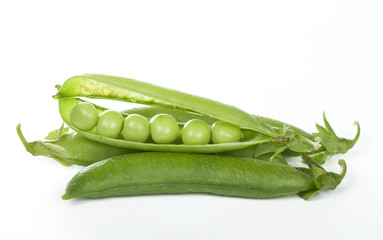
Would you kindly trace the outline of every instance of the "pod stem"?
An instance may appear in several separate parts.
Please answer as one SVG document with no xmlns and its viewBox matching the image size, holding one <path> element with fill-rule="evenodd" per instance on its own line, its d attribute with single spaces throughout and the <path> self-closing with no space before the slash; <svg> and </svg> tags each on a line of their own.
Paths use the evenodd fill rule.
<svg viewBox="0 0 383 240">
<path fill-rule="evenodd" d="M 31 152 L 31 145 L 26 139 L 23 134 L 21 130 L 21 124 L 19 123 L 16 128 L 17 132 L 17 133 L 25 148 L 28 152 Z"/>
<path fill-rule="evenodd" d="M 315 135 L 320 141 L 328 152 L 331 153 L 335 154 L 340 153 L 345 153 L 355 145 L 355 144 L 358 140 L 360 135 L 360 126 L 358 122 L 356 120 L 354 123 L 357 127 L 357 132 L 354 138 L 352 139 L 341 138 L 337 136 L 327 119 L 325 113 L 323 113 L 323 117 L 324 127 L 316 123 L 316 127 L 318 131 L 318 133 L 314 133 L 314 137 Z"/>
<path fill-rule="evenodd" d="M 358 140 L 360 135 L 360 125 L 358 121 L 355 121 L 354 124 L 355 125 L 357 126 L 357 132 L 353 140 L 349 141 L 348 146 L 349 149 L 353 147 Z"/>
<path fill-rule="evenodd" d="M 341 182 L 346 174 L 347 170 L 346 162 L 342 159 L 338 161 L 342 171 L 338 174 L 331 172 L 326 172 L 326 170 L 318 164 L 308 155 L 303 153 L 302 156 L 303 162 L 308 165 L 311 171 L 312 176 L 314 180 L 316 187 L 315 189 L 310 190 L 300 193 L 299 195 L 306 200 L 310 198 L 318 192 L 325 190 L 334 190 Z"/>
<path fill-rule="evenodd" d="M 69 156 L 68 154 L 64 148 L 51 142 L 36 141 L 34 142 L 28 142 L 24 136 L 21 130 L 21 124 L 18 124 L 16 128 L 17 132 L 18 135 L 24 146 L 26 150 L 34 156 L 44 156 L 48 157 L 53 158 L 59 162 L 61 164 L 65 166 L 69 166 L 72 164 L 67 161 L 67 160 Z M 60 129 L 52 132 L 51 133 L 47 138 L 54 134 L 61 134 L 67 130 L 62 127 Z"/>
</svg>

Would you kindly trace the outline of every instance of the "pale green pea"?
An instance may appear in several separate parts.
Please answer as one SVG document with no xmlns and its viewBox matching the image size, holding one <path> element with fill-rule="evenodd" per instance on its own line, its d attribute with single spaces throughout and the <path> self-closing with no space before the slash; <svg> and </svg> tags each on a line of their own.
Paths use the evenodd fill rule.
<svg viewBox="0 0 383 240">
<path fill-rule="evenodd" d="M 145 117 L 140 116 L 142 115 L 135 114 L 131 114 L 125 119 L 124 124 L 122 131 L 122 135 L 125 140 L 137 142 L 145 142 L 148 138 L 150 133 L 149 124 Z"/>
<path fill-rule="evenodd" d="M 99 118 L 96 128 L 97 133 L 100 135 L 111 138 L 116 138 L 120 135 L 123 125 L 124 120 L 122 115 L 118 112 L 110 110 L 106 110 L 108 111 L 103 112 Z"/>
</svg>

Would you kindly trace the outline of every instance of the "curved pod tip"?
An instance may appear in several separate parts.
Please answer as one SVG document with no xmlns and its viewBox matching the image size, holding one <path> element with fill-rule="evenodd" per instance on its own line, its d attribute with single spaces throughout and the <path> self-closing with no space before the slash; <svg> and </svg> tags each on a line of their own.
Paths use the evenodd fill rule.
<svg viewBox="0 0 383 240">
<path fill-rule="evenodd" d="M 64 200 L 68 200 L 73 198 L 74 197 L 66 193 L 65 193 L 60 197 Z"/>
</svg>

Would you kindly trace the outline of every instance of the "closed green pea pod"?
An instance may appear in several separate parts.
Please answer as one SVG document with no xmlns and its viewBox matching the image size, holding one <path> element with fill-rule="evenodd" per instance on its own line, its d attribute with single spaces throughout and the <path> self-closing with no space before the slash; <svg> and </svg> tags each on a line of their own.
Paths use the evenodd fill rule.
<svg viewBox="0 0 383 240">
<path fill-rule="evenodd" d="M 28 152 L 35 156 L 46 156 L 54 159 L 65 166 L 69 166 L 73 164 L 86 166 L 107 158 L 135 152 L 135 151 L 129 149 L 116 147 L 91 140 L 77 133 L 67 133 L 68 128 L 61 128 L 51 132 L 45 140 L 41 141 L 28 142 L 22 133 L 20 123 L 17 127 L 17 133 L 25 148 Z"/>
<path fill-rule="evenodd" d="M 280 164 L 270 164 L 266 162 L 250 159 L 221 156 L 215 156 L 198 154 L 147 152 L 136 154 L 131 154 L 108 159 L 89 166 L 80 171 L 69 183 L 63 198 L 67 199 L 77 197 L 106 197 L 122 195 L 135 195 L 169 193 L 206 193 L 231 196 L 259 198 L 267 198 L 296 193 L 315 188 L 314 180 L 309 176 L 289 166 Z"/>
<path fill-rule="evenodd" d="M 84 168 L 68 183 L 63 199 L 69 199 L 78 197 L 93 198 L 155 194 L 170 193 L 201 193 L 252 198 L 266 198 L 275 197 L 297 193 L 312 192 L 318 192 L 313 175 L 284 164 L 272 163 L 246 158 L 198 154 L 155 152 L 144 152 L 119 156 L 101 161 Z"/>
</svg>

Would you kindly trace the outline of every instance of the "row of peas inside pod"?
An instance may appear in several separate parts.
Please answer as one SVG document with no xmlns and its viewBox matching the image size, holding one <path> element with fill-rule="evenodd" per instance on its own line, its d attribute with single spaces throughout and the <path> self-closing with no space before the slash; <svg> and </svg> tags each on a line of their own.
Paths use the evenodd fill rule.
<svg viewBox="0 0 383 240">
<path fill-rule="evenodd" d="M 97 134 L 114 139 L 121 138 L 128 141 L 141 142 L 146 142 L 151 140 L 158 144 L 168 144 L 173 143 L 180 138 L 183 144 L 190 145 L 202 145 L 212 143 L 216 144 L 223 143 L 237 142 L 241 140 L 242 134 L 241 130 L 238 126 L 222 121 L 217 121 L 211 126 L 202 120 L 198 119 L 193 119 L 188 121 L 181 128 L 179 123 L 169 114 L 158 114 L 149 120 L 138 114 L 130 114 L 125 119 L 121 113 L 112 110 L 108 110 L 99 115 L 94 105 L 88 102 L 80 102 L 71 110 L 70 119 L 73 125 L 77 128 L 84 131 L 88 131 L 96 128 Z"/>
</svg>

